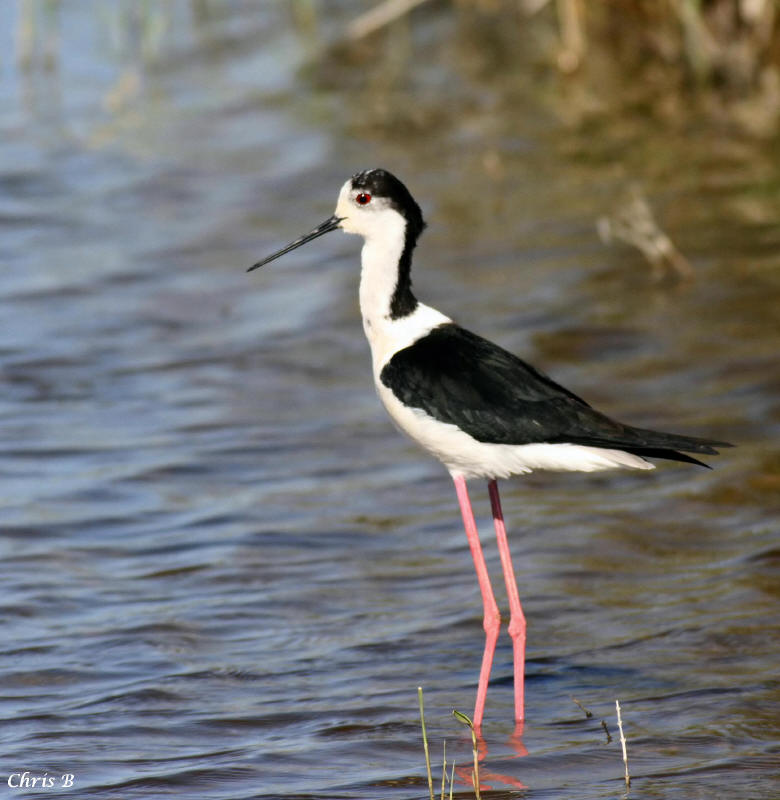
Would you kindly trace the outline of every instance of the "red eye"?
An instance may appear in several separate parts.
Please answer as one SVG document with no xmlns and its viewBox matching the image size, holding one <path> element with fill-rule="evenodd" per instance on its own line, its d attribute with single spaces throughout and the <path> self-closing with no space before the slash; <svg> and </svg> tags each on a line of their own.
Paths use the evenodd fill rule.
<svg viewBox="0 0 780 800">
<path fill-rule="evenodd" d="M 367 205 L 371 200 L 371 195 L 367 193 L 360 193 L 355 198 L 356 202 L 361 205 Z"/>
</svg>

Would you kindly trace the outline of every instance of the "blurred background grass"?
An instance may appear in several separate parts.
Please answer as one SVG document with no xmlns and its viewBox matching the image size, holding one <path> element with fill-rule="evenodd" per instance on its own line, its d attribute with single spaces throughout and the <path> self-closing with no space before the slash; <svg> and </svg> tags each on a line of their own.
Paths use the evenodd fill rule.
<svg viewBox="0 0 780 800">
<path fill-rule="evenodd" d="M 343 45 L 357 65 L 377 64 L 376 33 L 399 24 L 414 28 L 422 13 L 451 17 L 455 27 L 445 32 L 457 47 L 462 66 L 477 73 L 481 69 L 500 70 L 508 80 L 516 68 L 533 66 L 533 79 L 550 82 L 549 89 L 567 103 L 570 123 L 635 108 L 671 123 L 681 124 L 699 115 L 729 131 L 770 138 L 777 133 L 780 114 L 780 29 L 777 0 L 603 0 L 587 3 L 583 0 L 378 0 L 374 3 L 291 0 L 287 3 L 227 3 L 222 0 L 193 0 L 184 4 L 140 0 L 134 3 L 94 3 L 94 13 L 104 18 L 110 47 L 132 51 L 152 62 L 165 53 L 171 30 L 186 18 L 204 30 L 229 8 L 262 14 L 275 4 L 313 49 Z M 60 0 L 18 0 L 14 53 L 17 64 L 24 69 L 56 69 L 62 36 Z M 411 53 L 400 35 L 380 50 L 384 67 L 390 46 L 398 68 Z M 133 81 L 125 76 L 106 103 L 119 104 L 122 93 L 132 91 Z M 252 29 L 233 33 L 233 44 L 247 46 Z M 394 72 L 389 70 L 384 78 L 392 83 Z"/>
</svg>

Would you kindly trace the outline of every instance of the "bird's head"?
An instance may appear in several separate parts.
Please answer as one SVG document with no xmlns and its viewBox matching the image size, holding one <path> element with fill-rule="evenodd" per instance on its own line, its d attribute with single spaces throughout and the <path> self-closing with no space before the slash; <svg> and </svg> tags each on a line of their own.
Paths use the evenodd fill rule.
<svg viewBox="0 0 780 800">
<path fill-rule="evenodd" d="M 262 266 L 316 238 L 336 229 L 363 236 L 367 240 L 387 235 L 388 230 L 401 231 L 404 239 L 415 242 L 425 226 L 421 210 L 403 183 L 385 169 L 375 168 L 355 174 L 341 187 L 334 214 L 309 233 L 250 267 L 249 271 Z"/>
</svg>

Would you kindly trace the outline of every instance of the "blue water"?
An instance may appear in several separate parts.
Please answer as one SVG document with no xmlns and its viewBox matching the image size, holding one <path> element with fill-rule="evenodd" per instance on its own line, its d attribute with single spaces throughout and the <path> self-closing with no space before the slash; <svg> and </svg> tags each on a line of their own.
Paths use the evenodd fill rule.
<svg viewBox="0 0 780 800">
<path fill-rule="evenodd" d="M 1 785 L 7 797 L 424 798 L 427 792 L 416 688 L 423 685 L 434 774 L 440 775 L 443 743 L 460 771 L 455 796 L 470 797 L 471 740 L 450 711 L 471 712 L 482 645 L 480 598 L 449 477 L 391 428 L 374 395 L 357 309 L 358 241 L 334 234 L 251 276 L 244 268 L 330 215 L 340 183 L 358 168 L 382 164 L 406 179 L 431 223 L 419 249 L 415 286 L 426 300 L 533 361 L 607 412 L 632 422 L 739 442 L 707 471 L 669 464 L 648 475 L 532 476 L 503 484 L 505 512 L 529 630 L 526 729 L 521 743 L 512 738 L 511 648 L 501 638 L 488 699 L 481 767 L 487 797 L 613 798 L 625 791 L 614 701 L 621 700 L 634 797 L 776 797 L 780 791 L 777 659 L 778 515 L 780 504 L 777 226 L 778 167 L 759 141 L 727 154 L 716 131 L 694 149 L 686 136 L 641 123 L 636 147 L 620 149 L 636 118 L 607 119 L 597 132 L 570 124 L 529 71 L 494 71 L 479 38 L 492 23 L 438 3 L 354 49 L 333 47 L 362 3 L 168 3 L 7 3 L 0 10 L 0 367 Z M 635 251 L 601 244 L 594 229 L 628 174 L 642 179 L 697 274 L 693 282 L 657 281 Z M 505 603 L 484 486 L 471 489 L 500 603 Z M 669 171 L 670 151 L 688 168 Z"/>
</svg>

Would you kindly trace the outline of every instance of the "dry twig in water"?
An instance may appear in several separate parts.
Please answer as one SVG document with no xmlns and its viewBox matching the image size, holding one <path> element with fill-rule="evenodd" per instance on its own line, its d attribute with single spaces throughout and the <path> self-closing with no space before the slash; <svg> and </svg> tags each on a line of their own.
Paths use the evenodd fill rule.
<svg viewBox="0 0 780 800">
<path fill-rule="evenodd" d="M 625 772 L 625 782 L 627 791 L 630 787 L 630 778 L 628 766 L 626 743 L 622 725 L 621 710 L 620 705 L 618 700 L 616 700 L 616 707 L 617 719 L 620 736 Z"/>
<path fill-rule="evenodd" d="M 592 712 L 585 707 L 577 698 L 571 697 L 572 701 L 581 709 L 587 718 L 591 718 L 593 716 Z"/>
<path fill-rule="evenodd" d="M 639 186 L 634 183 L 622 197 L 613 215 L 601 217 L 597 222 L 597 229 L 602 241 L 609 245 L 613 239 L 618 239 L 637 248 L 651 265 L 654 279 L 660 280 L 667 275 L 676 275 L 679 279 L 688 280 L 693 277 L 693 270 L 690 264 L 658 224 L 647 200 Z"/>
</svg>

